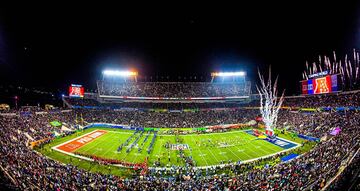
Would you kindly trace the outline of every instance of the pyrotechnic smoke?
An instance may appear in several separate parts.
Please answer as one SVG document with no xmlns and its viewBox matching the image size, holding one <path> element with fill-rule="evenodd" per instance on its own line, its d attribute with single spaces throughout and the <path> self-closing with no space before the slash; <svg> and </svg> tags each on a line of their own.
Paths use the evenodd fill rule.
<svg viewBox="0 0 360 191">
<path fill-rule="evenodd" d="M 327 70 L 331 74 L 339 74 L 344 88 L 352 89 L 355 86 L 360 84 L 360 73 L 359 69 L 360 65 L 359 52 L 357 52 L 354 48 L 353 52 L 353 56 L 351 56 L 345 55 L 344 59 L 337 60 L 337 57 L 335 51 L 333 51 L 333 58 L 331 59 L 325 55 L 326 56 L 319 56 L 318 61 L 319 62 L 313 62 L 311 66 L 309 68 L 308 61 L 306 61 L 305 66 L 306 64 L 306 68 L 302 75 L 304 80 L 308 80 L 308 76 L 312 74 Z"/>
<path fill-rule="evenodd" d="M 269 77 L 267 82 L 265 82 L 264 77 L 260 74 L 259 70 L 258 73 L 260 80 L 260 86 L 257 86 L 257 89 L 260 96 L 260 112 L 262 116 L 263 121 L 265 124 L 266 130 L 273 132 L 273 129 L 276 124 L 279 111 L 284 99 L 284 91 L 279 99 L 277 96 L 278 91 L 277 84 L 278 79 L 277 77 L 274 84 L 272 84 L 271 75 L 271 68 L 269 68 Z"/>
</svg>

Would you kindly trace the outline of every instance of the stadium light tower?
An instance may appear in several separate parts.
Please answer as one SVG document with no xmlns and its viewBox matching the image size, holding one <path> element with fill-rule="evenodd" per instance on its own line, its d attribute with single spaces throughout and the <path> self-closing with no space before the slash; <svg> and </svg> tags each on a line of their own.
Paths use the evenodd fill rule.
<svg viewBox="0 0 360 191">
<path fill-rule="evenodd" d="M 211 73 L 212 78 L 211 82 L 213 82 L 214 78 L 217 77 L 232 77 L 233 81 L 235 81 L 235 78 L 238 77 L 242 77 L 244 78 L 244 82 L 245 80 L 246 73 L 243 71 L 239 71 L 237 72 L 215 72 Z"/>
<path fill-rule="evenodd" d="M 102 72 L 103 76 L 103 80 L 105 76 L 114 77 L 123 77 L 125 80 L 126 82 L 126 78 L 129 78 L 133 77 L 137 83 L 137 77 L 138 73 L 134 71 L 127 71 L 111 70 L 105 70 Z"/>
<path fill-rule="evenodd" d="M 260 74 L 260 70 L 258 73 L 260 80 L 260 86 L 256 86 L 260 97 L 260 112 L 262 116 L 262 119 L 265 124 L 266 130 L 266 134 L 269 136 L 273 136 L 274 132 L 273 131 L 274 127 L 276 124 L 278 116 L 278 113 L 283 102 L 284 98 L 284 90 L 283 92 L 281 96 L 282 97 L 277 97 L 278 90 L 277 86 L 277 82 L 278 78 L 277 77 L 274 84 L 272 84 L 271 77 L 271 68 L 269 68 L 269 77 L 267 82 L 265 82 L 264 77 Z"/>
</svg>

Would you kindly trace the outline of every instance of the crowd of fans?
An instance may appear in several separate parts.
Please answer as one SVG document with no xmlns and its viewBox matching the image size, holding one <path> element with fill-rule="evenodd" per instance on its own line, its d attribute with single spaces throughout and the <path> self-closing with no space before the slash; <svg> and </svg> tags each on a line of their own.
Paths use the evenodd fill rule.
<svg viewBox="0 0 360 191">
<path fill-rule="evenodd" d="M 327 135 L 326 139 L 317 144 L 314 149 L 287 163 L 283 163 L 265 168 L 259 169 L 253 168 L 256 163 L 230 165 L 226 167 L 214 167 L 203 171 L 193 167 L 174 167 L 170 169 L 152 170 L 147 174 L 133 178 L 122 178 L 111 175 L 107 175 L 89 172 L 69 164 L 65 165 L 44 156 L 29 148 L 28 141 L 53 137 L 52 132 L 56 130 L 48 122 L 55 120 L 61 121 L 70 125 L 81 117 L 84 121 L 95 122 L 124 123 L 135 126 L 172 127 L 194 127 L 230 123 L 242 123 L 253 119 L 260 114 L 257 110 L 248 110 L 244 109 L 221 111 L 206 111 L 175 113 L 148 112 L 130 111 L 123 112 L 107 110 L 89 110 L 82 109 L 69 112 L 52 112 L 37 115 L 33 113 L 14 116 L 0 116 L 0 165 L 4 170 L 4 176 L 9 178 L 8 182 L 18 189 L 25 190 L 281 190 L 302 190 L 306 189 L 317 190 L 323 188 L 352 157 L 359 158 L 353 154 L 359 149 L 360 113 L 353 111 L 342 112 L 300 113 L 284 110 L 280 114 L 277 126 L 304 134 L 319 137 Z M 319 102 L 316 97 L 314 102 L 308 101 L 309 106 L 327 106 L 342 105 L 353 106 L 353 100 L 358 99 L 358 93 L 344 94 L 344 98 L 331 97 Z M 329 131 L 336 127 L 341 128 L 341 133 L 335 136 L 329 135 Z M 303 99 L 294 99 L 290 101 L 295 106 L 303 106 Z M 219 168 L 230 169 L 233 173 L 217 174 Z M 336 181 L 330 185 L 330 189 L 338 188 L 343 181 Z"/>
<path fill-rule="evenodd" d="M 73 113 L 60 113 L 52 113 L 51 115 L 47 114 L 40 114 L 36 115 L 35 113 L 19 114 L 19 116 L 15 116 L 1 117 L 1 124 L 5 125 L 14 129 L 20 132 L 25 135 L 32 140 L 39 140 L 52 134 L 56 131 L 58 132 L 60 127 L 55 127 L 49 124 L 49 122 L 54 121 L 60 121 L 70 126 L 75 124 L 75 116 L 73 116 Z"/>
<path fill-rule="evenodd" d="M 105 108 L 109 107 L 114 108 L 135 108 L 150 109 L 154 108 L 159 109 L 168 109 L 175 110 L 190 109 L 213 108 L 234 108 L 242 106 L 244 106 L 244 104 L 237 102 L 194 102 L 190 103 L 182 102 L 162 102 L 158 103 L 150 102 L 130 102 L 108 103 L 101 103 L 95 100 L 96 99 L 78 98 L 66 98 L 65 101 L 70 104 L 69 105 L 77 107 L 77 106 L 84 107 L 96 107 Z"/>
<path fill-rule="evenodd" d="M 355 91 L 351 92 L 345 92 L 329 94 L 314 95 L 304 96 L 290 97 L 286 99 L 285 100 L 283 104 L 284 106 L 303 107 L 339 107 L 360 106 L 360 91 Z"/>
<path fill-rule="evenodd" d="M 103 81 L 99 81 L 98 84 L 99 93 L 102 95 L 121 96 L 148 97 L 206 97 L 229 96 L 233 96 L 250 95 L 250 90 L 248 84 L 244 83 L 221 83 L 199 82 L 149 82 L 127 83 L 115 83 Z"/>
<path fill-rule="evenodd" d="M 324 136 L 333 129 L 341 125 L 336 126 L 335 124 L 339 124 L 342 118 L 345 114 L 342 112 L 334 112 L 330 114 L 327 112 L 298 112 L 280 111 L 278 119 L 278 125 L 287 128 L 287 129 L 301 134 L 320 138 Z"/>
<path fill-rule="evenodd" d="M 245 99 L 241 102 L 237 101 L 237 102 L 195 102 L 190 103 L 178 102 L 179 103 L 163 102 L 158 103 L 150 102 L 131 102 L 109 103 L 101 103 L 94 99 L 80 98 L 68 98 L 64 100 L 70 105 L 75 106 L 88 106 L 107 107 L 130 108 L 144 108 L 175 109 L 190 109 L 213 108 L 235 108 L 247 106 L 259 107 L 259 99 L 253 99 L 250 103 L 249 100 Z M 329 94 L 313 95 L 303 96 L 289 97 L 284 100 L 283 106 L 292 107 L 314 108 L 325 107 L 360 107 L 360 91 L 355 91 L 350 93 L 348 92 Z"/>
<path fill-rule="evenodd" d="M 162 127 L 199 127 L 223 124 L 229 124 L 244 123 L 254 119 L 259 112 L 256 110 L 249 110 L 245 112 L 240 112 L 236 110 L 230 111 L 216 111 L 182 112 L 154 112 L 132 111 L 123 111 L 101 110 L 93 110 L 89 113 L 88 110 L 77 110 L 77 116 L 82 116 L 83 120 L 89 123 L 93 123 L 100 122 L 120 124 L 125 125 L 137 127 L 153 127 L 157 128 Z"/>
</svg>

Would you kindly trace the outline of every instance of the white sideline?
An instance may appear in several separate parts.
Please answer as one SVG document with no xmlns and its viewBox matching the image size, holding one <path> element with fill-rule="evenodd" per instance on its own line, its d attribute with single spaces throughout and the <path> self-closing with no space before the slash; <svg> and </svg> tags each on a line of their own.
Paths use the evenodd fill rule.
<svg viewBox="0 0 360 191">
<path fill-rule="evenodd" d="M 53 147 L 51 148 L 54 149 L 55 147 L 59 147 L 73 141 L 75 139 L 83 137 L 88 135 L 89 134 L 93 133 L 94 132 L 98 130 L 93 130 L 95 131 L 92 131 L 81 136 L 77 137 L 76 137 L 65 142 L 60 144 Z"/>
</svg>

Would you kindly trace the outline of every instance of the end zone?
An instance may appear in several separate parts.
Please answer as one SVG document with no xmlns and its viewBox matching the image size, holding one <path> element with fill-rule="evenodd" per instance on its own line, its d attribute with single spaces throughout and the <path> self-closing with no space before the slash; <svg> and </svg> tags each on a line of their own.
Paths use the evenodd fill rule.
<svg viewBox="0 0 360 191">
<path fill-rule="evenodd" d="M 68 141 L 54 147 L 51 148 L 53 149 L 62 152 L 70 153 L 85 145 L 99 137 L 107 133 L 107 131 L 103 130 L 95 130 L 91 132 L 84 135 Z"/>
</svg>

